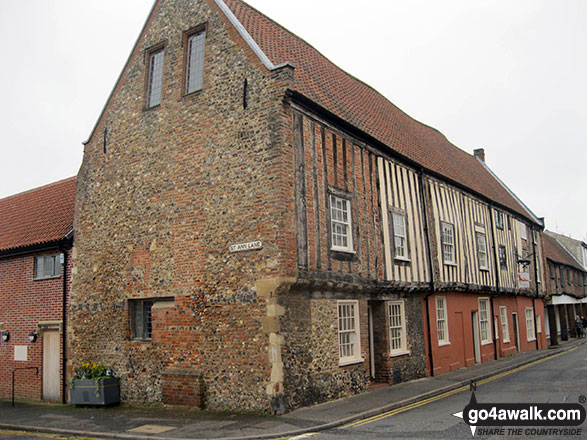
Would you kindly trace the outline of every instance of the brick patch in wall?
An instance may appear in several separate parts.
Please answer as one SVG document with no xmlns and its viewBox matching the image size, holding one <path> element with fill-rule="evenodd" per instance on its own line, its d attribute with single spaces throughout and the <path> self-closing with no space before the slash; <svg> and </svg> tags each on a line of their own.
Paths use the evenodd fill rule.
<svg viewBox="0 0 587 440">
<path fill-rule="evenodd" d="M 186 368 L 169 368 L 162 375 L 162 403 L 172 405 L 192 406 L 196 407 L 203 408 L 205 404 L 205 390 L 202 372 L 198 370 Z"/>
</svg>

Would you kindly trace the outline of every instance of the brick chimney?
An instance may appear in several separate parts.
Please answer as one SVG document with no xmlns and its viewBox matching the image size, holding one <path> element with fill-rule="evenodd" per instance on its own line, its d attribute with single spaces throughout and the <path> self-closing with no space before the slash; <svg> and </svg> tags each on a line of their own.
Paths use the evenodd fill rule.
<svg viewBox="0 0 587 440">
<path fill-rule="evenodd" d="M 483 162 L 485 162 L 485 152 L 483 148 L 478 148 L 480 149 L 475 149 L 473 153 L 474 153 L 474 157 Z"/>
</svg>

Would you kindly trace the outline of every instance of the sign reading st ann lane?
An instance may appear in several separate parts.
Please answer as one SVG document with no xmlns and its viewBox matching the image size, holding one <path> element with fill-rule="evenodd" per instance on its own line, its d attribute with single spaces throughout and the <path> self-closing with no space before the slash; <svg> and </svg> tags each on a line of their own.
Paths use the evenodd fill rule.
<svg viewBox="0 0 587 440">
<path fill-rule="evenodd" d="M 248 251 L 262 249 L 263 245 L 262 241 L 251 241 L 253 242 L 248 242 L 235 244 L 231 245 L 228 249 L 230 253 Z"/>
</svg>

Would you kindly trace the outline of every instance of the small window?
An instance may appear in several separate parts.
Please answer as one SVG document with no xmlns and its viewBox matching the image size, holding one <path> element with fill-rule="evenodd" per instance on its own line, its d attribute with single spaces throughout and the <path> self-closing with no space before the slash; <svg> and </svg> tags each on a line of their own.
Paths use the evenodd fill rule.
<svg viewBox="0 0 587 440">
<path fill-rule="evenodd" d="M 445 345 L 449 344 L 448 325 L 447 321 L 446 298 L 440 296 L 436 298 L 436 307 L 437 327 L 437 331 L 438 341 L 439 345 Z"/>
<path fill-rule="evenodd" d="M 520 235 L 523 240 L 527 240 L 527 228 L 525 224 L 521 223 L 519 224 L 520 230 Z"/>
<path fill-rule="evenodd" d="M 34 270 L 34 279 L 36 280 L 59 277 L 61 276 L 61 254 L 54 254 L 52 255 L 47 255 L 35 257 Z"/>
<path fill-rule="evenodd" d="M 445 264 L 455 264 L 455 248 L 454 231 L 454 227 L 452 224 L 441 222 L 441 236 L 443 259 Z"/>
<path fill-rule="evenodd" d="M 186 86 L 185 93 L 188 94 L 202 89 L 203 85 L 204 59 L 205 33 L 204 30 L 190 35 L 187 39 L 186 70 Z"/>
<path fill-rule="evenodd" d="M 533 341 L 537 338 L 536 337 L 534 322 L 534 312 L 533 308 L 525 308 L 526 325 L 527 337 L 527 341 Z"/>
<path fill-rule="evenodd" d="M 330 196 L 331 210 L 331 234 L 332 244 L 331 249 L 336 251 L 353 252 L 353 247 L 351 221 L 351 209 L 350 200 L 332 195 Z"/>
<path fill-rule="evenodd" d="M 405 214 L 396 212 L 392 212 L 390 217 L 392 220 L 392 226 L 394 249 L 394 258 L 401 260 L 409 260 L 408 249 L 407 226 L 406 218 Z"/>
<path fill-rule="evenodd" d="M 407 353 L 406 329 L 404 307 L 404 301 L 394 301 L 388 303 L 389 323 L 390 345 L 390 356 L 398 355 Z"/>
<path fill-rule="evenodd" d="M 360 344 L 358 301 L 338 301 L 338 324 L 339 346 L 339 364 L 343 365 L 349 363 L 361 361 Z"/>
<path fill-rule="evenodd" d="M 502 332 L 503 342 L 505 343 L 510 343 L 509 326 L 507 314 L 507 310 L 506 306 L 500 306 L 500 317 Z"/>
<path fill-rule="evenodd" d="M 479 298 L 478 307 L 479 305 L 479 316 L 480 332 L 481 340 L 482 344 L 487 344 L 492 342 L 491 337 L 491 328 L 489 318 L 489 298 Z"/>
<path fill-rule="evenodd" d="M 131 335 L 132 339 L 151 340 L 152 336 L 152 308 L 154 301 L 145 299 L 146 300 L 129 300 L 131 328 Z"/>
<path fill-rule="evenodd" d="M 503 213 L 500 211 L 496 210 L 495 213 L 496 228 L 503 230 L 504 228 L 504 222 Z"/>
<path fill-rule="evenodd" d="M 503 269 L 507 268 L 507 257 L 506 250 L 505 246 L 501 245 L 500 245 L 498 249 L 499 263 L 501 268 Z"/>
<path fill-rule="evenodd" d="M 164 49 L 162 48 L 149 53 L 149 72 L 147 90 L 148 95 L 147 104 L 147 108 L 150 108 L 159 105 L 161 101 L 162 81 L 163 64 L 164 54 Z"/>
<path fill-rule="evenodd" d="M 478 256 L 478 260 L 480 269 L 485 270 L 489 269 L 486 238 L 485 234 L 480 233 L 476 233 L 477 248 Z"/>
</svg>

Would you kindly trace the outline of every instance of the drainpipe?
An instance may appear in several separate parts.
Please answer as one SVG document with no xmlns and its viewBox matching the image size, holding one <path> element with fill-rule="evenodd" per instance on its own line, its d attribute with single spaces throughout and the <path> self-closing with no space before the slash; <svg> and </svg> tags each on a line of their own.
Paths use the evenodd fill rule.
<svg viewBox="0 0 587 440">
<path fill-rule="evenodd" d="M 535 297 L 532 298 L 533 310 L 535 333 L 536 350 L 539 350 L 539 345 L 537 327 L 536 311 L 535 306 L 535 301 L 537 297 L 538 299 L 539 294 L 538 281 L 538 267 L 537 269 L 538 261 L 538 256 L 536 248 L 535 237 L 535 233 L 534 229 L 531 229 L 533 254 L 534 258 L 534 264 L 535 286 Z"/>
<path fill-rule="evenodd" d="M 433 261 L 432 247 L 428 223 L 429 223 L 427 198 L 424 189 L 424 181 L 423 170 L 421 167 L 418 172 L 419 188 L 423 207 L 422 211 L 425 241 L 426 243 L 428 258 L 428 268 L 430 276 L 429 291 L 424 297 L 426 308 L 427 336 L 429 351 L 430 376 L 434 378 L 433 355 L 430 318 L 429 297 L 435 293 L 434 270 L 432 261 Z"/>
<path fill-rule="evenodd" d="M 67 280 L 68 258 L 68 252 L 72 247 L 72 243 L 71 239 L 73 231 L 67 234 L 66 239 L 59 247 L 59 251 L 63 253 L 64 258 L 63 267 L 62 312 L 62 405 L 67 403 L 66 393 L 67 391 L 67 373 L 66 369 L 67 365 Z"/>
<path fill-rule="evenodd" d="M 498 358 L 497 342 L 494 321 L 495 323 L 494 306 L 494 297 L 500 296 L 500 263 L 498 253 L 497 251 L 496 234 L 494 226 L 494 208 L 490 203 L 490 222 L 492 238 L 492 242 L 494 258 L 495 274 L 495 294 L 490 295 L 491 323 L 492 328 L 493 326 L 492 336 L 493 334 L 494 355 L 494 359 L 497 360 Z"/>
</svg>

